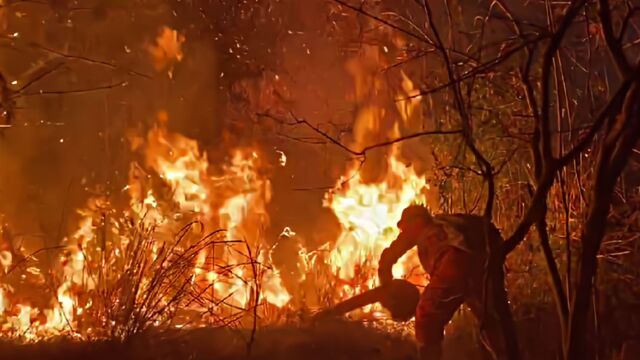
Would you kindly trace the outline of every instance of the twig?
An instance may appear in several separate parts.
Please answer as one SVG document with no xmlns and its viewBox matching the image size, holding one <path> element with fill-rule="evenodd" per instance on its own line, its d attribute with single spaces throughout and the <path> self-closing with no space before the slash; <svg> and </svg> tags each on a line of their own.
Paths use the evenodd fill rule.
<svg viewBox="0 0 640 360">
<path fill-rule="evenodd" d="M 605 40 L 610 53 L 616 63 L 618 72 L 623 76 L 627 76 L 631 73 L 632 69 L 627 59 L 620 41 L 614 33 L 611 16 L 611 12 L 608 0 L 598 0 L 599 8 L 599 15 L 602 26 L 602 29 Z M 632 16 L 633 11 L 629 11 L 628 17 Z"/>
<path fill-rule="evenodd" d="M 10 274 L 23 263 L 24 263 L 28 261 L 38 254 L 42 252 L 56 250 L 61 250 L 66 248 L 66 246 L 55 246 L 51 247 L 47 247 L 39 249 L 35 251 L 24 257 L 10 267 L 7 271 L 3 276 L 3 280 L 6 277 Z"/>
<path fill-rule="evenodd" d="M 631 86 L 632 79 L 626 79 L 621 85 L 606 105 L 603 107 L 594 121 L 593 125 L 585 136 L 571 149 L 559 159 L 553 162 L 549 168 L 544 170 L 535 193 L 530 206 L 525 215 L 513 233 L 503 244 L 503 252 L 502 256 L 505 256 L 516 248 L 524 238 L 533 224 L 540 215 L 540 211 L 546 199 L 547 194 L 554 182 L 555 176 L 557 172 L 585 150 L 602 127 L 607 119 L 617 112 Z M 640 76 L 640 69 L 635 72 L 636 77 Z"/>
<path fill-rule="evenodd" d="M 421 2 L 424 8 L 429 25 L 440 48 L 450 82 L 454 83 L 452 87 L 456 108 L 462 122 L 462 133 L 465 143 L 474 156 L 480 167 L 485 181 L 487 182 L 488 192 L 486 205 L 484 211 L 484 216 L 489 219 L 491 218 L 495 193 L 494 179 L 492 165 L 477 148 L 472 137 L 471 118 L 467 112 L 460 87 L 460 83 L 453 81 L 456 77 L 453 71 L 453 66 L 448 53 L 444 48 L 442 39 L 435 24 L 432 11 L 428 1 L 422 0 Z"/>
<path fill-rule="evenodd" d="M 540 134 L 540 143 L 535 145 L 540 147 L 540 151 L 542 158 L 542 166 L 545 167 L 551 166 L 551 162 L 554 160 L 551 148 L 550 119 L 550 93 L 551 91 L 549 82 L 551 69 L 554 58 L 569 28 L 586 2 L 586 0 L 574 0 L 570 5 L 557 30 L 553 34 L 544 54 L 542 66 L 542 91 L 541 114 L 539 121 L 537 123 L 537 127 Z"/>
<path fill-rule="evenodd" d="M 133 69 L 129 69 L 113 63 L 102 60 L 96 59 L 81 55 L 69 54 L 63 52 L 32 41 L 20 41 L 30 47 L 38 49 L 67 59 L 76 60 L 96 65 L 107 67 L 112 69 L 125 71 L 127 74 L 139 76 L 146 79 L 152 79 L 152 76 L 146 74 Z M 4 39 L 13 42 L 21 40 L 10 36 L 0 35 L 0 39 Z"/>
<path fill-rule="evenodd" d="M 346 145 L 311 123 L 307 120 L 303 118 L 299 118 L 290 112 L 290 116 L 295 120 L 287 122 L 269 113 L 256 113 L 257 116 L 267 117 L 288 125 L 304 125 L 321 136 L 348 153 L 357 157 L 364 157 L 368 151 L 379 148 L 388 146 L 408 140 L 424 136 L 437 135 L 450 135 L 462 133 L 462 130 L 439 130 L 423 131 L 414 133 L 404 136 L 363 147 L 361 150 L 355 150 Z"/>
<path fill-rule="evenodd" d="M 249 340 L 247 344 L 247 354 L 250 358 L 255 339 L 257 328 L 257 320 L 258 316 L 257 311 L 258 305 L 260 302 L 260 284 L 256 264 L 257 263 L 252 254 L 251 248 L 248 242 L 245 239 L 245 244 L 248 254 L 248 255 L 251 260 L 251 268 L 253 276 L 254 282 L 254 289 L 255 303 L 253 307 L 252 327 Z"/>
<path fill-rule="evenodd" d="M 45 91 L 41 90 L 37 92 L 18 94 L 13 97 L 27 97 L 31 96 L 52 95 L 78 94 L 82 94 L 112 89 L 114 88 L 127 86 L 129 83 L 126 81 L 121 81 L 121 82 L 100 86 L 89 88 L 80 89 L 64 90 L 47 90 Z"/>
<path fill-rule="evenodd" d="M 545 36 L 540 36 L 517 46 L 499 56 L 481 64 L 467 71 L 458 77 L 455 77 L 447 82 L 429 89 L 423 89 L 419 92 L 410 96 L 399 98 L 398 101 L 405 101 L 410 99 L 435 93 L 448 88 L 454 86 L 479 74 L 493 69 L 498 65 L 510 59 L 511 57 L 527 47 L 536 43 L 547 37 Z"/>
<path fill-rule="evenodd" d="M 56 64 L 51 68 L 39 74 L 27 82 L 18 89 L 17 89 L 16 93 L 20 93 L 33 84 L 53 73 L 64 65 L 64 64 L 65 63 L 61 62 Z"/>
<path fill-rule="evenodd" d="M 626 33 L 626 31 L 631 20 L 636 14 L 638 12 L 640 12 L 640 7 L 636 6 L 629 10 L 628 10 L 626 15 L 622 23 L 622 25 L 619 33 L 617 37 L 617 42 L 622 42 Z"/>
<path fill-rule="evenodd" d="M 43 1 L 29 0 L 8 0 L 6 4 L 0 4 L 0 9 L 5 8 L 7 8 L 14 5 L 23 4 L 30 4 L 45 5 L 49 5 L 48 3 Z"/>
<path fill-rule="evenodd" d="M 364 10 L 361 6 L 357 7 L 346 2 L 342 0 L 330 0 L 339 4 L 352 10 L 376 21 L 395 30 L 421 42 L 425 43 L 438 49 L 444 51 L 450 51 L 458 55 L 463 57 L 467 60 L 477 62 L 476 60 L 469 56 L 469 54 L 452 49 L 445 49 L 441 47 L 441 45 L 429 38 L 421 36 L 396 25 L 380 17 L 370 13 Z"/>
<path fill-rule="evenodd" d="M 331 0 L 343 6 L 372 19 L 380 23 L 404 34 L 410 37 L 433 46 L 435 46 L 435 44 L 432 40 L 425 36 L 421 36 L 412 32 L 402 28 L 386 20 L 368 12 L 363 9 L 362 6 L 358 7 L 352 5 L 342 0 Z"/>
</svg>

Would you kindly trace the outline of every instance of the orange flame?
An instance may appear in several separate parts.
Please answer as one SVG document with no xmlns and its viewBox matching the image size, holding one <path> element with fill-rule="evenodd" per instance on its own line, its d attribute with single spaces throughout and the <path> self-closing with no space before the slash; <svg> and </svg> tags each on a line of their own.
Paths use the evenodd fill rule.
<svg viewBox="0 0 640 360">
<path fill-rule="evenodd" d="M 405 166 L 398 157 L 400 145 L 393 145 L 387 151 L 387 166 L 380 166 L 386 172 L 374 182 L 366 182 L 360 173 L 361 164 L 352 167 L 338 182 L 336 188 L 325 196 L 324 205 L 332 209 L 342 225 L 342 232 L 331 249 L 327 262 L 342 285 L 337 290 L 337 299 L 343 299 L 378 285 L 377 278 L 378 261 L 382 252 L 397 237 L 399 232 L 396 225 L 400 218 L 403 209 L 413 203 L 426 203 L 426 195 L 429 185 L 424 176 L 419 176 L 411 166 Z M 349 63 L 350 69 L 356 80 L 356 100 L 362 103 L 354 124 L 354 141 L 356 146 L 365 147 L 373 142 L 400 136 L 400 121 L 406 126 L 414 119 L 421 100 L 409 77 L 402 73 L 402 93 L 399 97 L 416 96 L 408 100 L 395 99 L 399 117 L 389 124 L 388 109 L 381 103 L 380 91 L 385 85 L 377 75 L 376 67 L 380 62 L 379 53 L 376 47 L 366 47 L 361 56 Z M 400 259 L 393 269 L 394 277 L 407 279 L 415 284 L 424 284 L 427 279 L 419 272 L 420 264 L 417 255 L 417 250 L 413 249 Z M 377 311 L 380 307 L 367 307 L 366 312 Z"/>
<path fill-rule="evenodd" d="M 134 150 L 144 151 L 144 166 L 131 165 L 129 183 L 125 189 L 130 201 L 124 212 L 131 223 L 111 218 L 114 212 L 106 198 L 91 198 L 86 208 L 80 211 L 81 218 L 76 231 L 67 240 L 54 277 L 58 285 L 46 310 L 35 307 L 25 301 L 11 303 L 8 294 L 13 291 L 8 286 L 0 287 L 0 316 L 7 320 L 0 333 L 35 340 L 58 334 L 95 334 L 104 326 L 108 308 L 97 310 L 100 297 L 114 296 L 114 307 L 140 305 L 140 296 L 136 294 L 126 297 L 120 293 L 129 289 L 130 275 L 123 270 L 131 254 L 128 246 L 133 240 L 126 227 L 138 221 L 143 224 L 148 247 L 144 247 L 144 264 L 154 263 L 173 242 L 176 232 L 188 221 L 195 219 L 207 229 L 226 229 L 224 239 L 204 248 L 198 248 L 185 267 L 186 281 L 193 289 L 210 295 L 209 302 L 193 301 L 177 310 L 202 314 L 215 318 L 253 309 L 292 309 L 294 295 L 285 288 L 280 272 L 272 263 L 273 250 L 266 245 L 264 230 L 270 222 L 267 206 L 271 200 L 272 187 L 260 153 L 254 148 L 238 148 L 230 152 L 228 160 L 221 164 L 211 163 L 196 141 L 168 130 L 168 114 L 160 111 L 157 123 L 143 138 L 131 139 Z M 295 271 L 285 272 L 295 282 L 312 281 L 314 272 L 329 274 L 329 278 L 312 285 L 326 288 L 336 301 L 377 286 L 377 262 L 381 253 L 398 235 L 396 224 L 404 208 L 414 202 L 426 203 L 427 180 L 411 167 L 405 166 L 400 159 L 398 145 L 387 149 L 383 173 L 373 182 L 364 178 L 357 166 L 349 168 L 333 190 L 326 194 L 323 205 L 332 209 L 342 226 L 342 232 L 337 239 L 326 244 L 316 251 L 299 250 Z M 354 143 L 361 148 L 381 139 L 399 136 L 401 123 L 406 128 L 418 117 L 420 98 L 397 102 L 398 119 L 390 123 L 391 106 L 380 104 L 385 84 L 378 76 L 374 66 L 380 60 L 370 47 L 364 54 L 364 65 L 355 60 L 349 66 L 356 79 L 356 101 L 361 102 L 354 126 Z M 393 269 L 394 276 L 406 278 L 415 283 L 424 283 L 425 279 L 414 270 L 419 268 L 416 252 L 409 252 Z M 409 78 L 403 73 L 402 96 L 418 94 Z M 0 251 L 0 265 L 6 274 L 12 263 L 12 253 Z M 172 34 L 165 32 L 163 36 L 179 61 L 179 42 L 171 46 Z M 141 274 L 139 287 L 148 289 L 152 286 L 150 274 Z M 278 150 L 280 167 L 286 165 L 287 157 Z M 282 233 L 290 237 L 296 235 L 288 228 Z M 168 305 L 171 299 L 160 298 L 157 302 Z M 377 312 L 380 307 L 368 307 L 365 312 Z M 177 251 L 184 251 L 190 244 L 180 244 Z M 183 327 L 186 322 L 177 322 L 174 326 Z"/>
<path fill-rule="evenodd" d="M 399 235 L 396 225 L 404 208 L 416 202 L 422 203 L 426 202 L 425 191 L 429 188 L 425 178 L 417 175 L 411 167 L 406 167 L 392 155 L 389 159 L 389 169 L 384 181 L 372 184 L 364 183 L 355 168 L 351 170 L 352 174 L 348 175 L 349 181 L 344 184 L 340 183 L 335 191 L 325 196 L 325 205 L 332 209 L 342 225 L 343 230 L 329 255 L 329 263 L 337 277 L 348 282 L 358 280 L 342 290 L 341 298 L 353 295 L 363 289 L 367 289 L 377 286 L 377 262 L 382 252 Z M 420 268 L 416 252 L 412 251 L 404 256 L 393 268 L 394 277 L 407 278 L 415 282 L 422 282 L 422 278 L 414 270 Z"/>
</svg>

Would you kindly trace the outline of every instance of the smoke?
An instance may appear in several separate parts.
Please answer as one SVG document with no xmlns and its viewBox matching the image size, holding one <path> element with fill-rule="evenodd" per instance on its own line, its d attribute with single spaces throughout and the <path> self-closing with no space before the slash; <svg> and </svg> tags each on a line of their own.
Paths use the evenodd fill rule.
<svg viewBox="0 0 640 360">
<path fill-rule="evenodd" d="M 97 193 L 109 196 L 114 204 L 124 203 L 130 161 L 143 159 L 129 149 L 129 134 L 143 135 L 153 125 L 160 110 L 168 114 L 168 129 L 198 141 L 213 167 L 226 161 L 234 147 L 255 146 L 271 164 L 273 196 L 268 208 L 272 223 L 267 236 L 274 241 L 285 226 L 291 227 L 312 247 L 334 239 L 340 228 L 331 210 L 322 206 L 323 195 L 353 163 L 352 156 L 304 125 L 289 123 L 303 118 L 354 149 L 387 139 L 400 117 L 394 98 L 402 89 L 400 72 L 380 70 L 404 44 L 364 18 L 345 12 L 330 1 L 180 1 L 142 0 L 109 2 L 105 1 L 55 2 L 51 7 L 26 3 L 12 6 L 13 11 L 3 13 L 8 33 L 19 35 L 12 41 L 4 41 L 0 61 L 0 70 L 9 80 L 17 80 L 16 90 L 33 80 L 35 74 L 47 74 L 25 88 L 17 101 L 16 123 L 0 141 L 0 160 L 2 164 L 0 211 L 18 235 L 29 239 L 31 249 L 58 244 L 76 223 L 75 210 L 85 204 L 87 198 Z M 363 172 L 364 179 L 372 182 L 385 174 L 387 149 L 369 153 Z M 383 109 L 376 131 L 365 130 L 372 125 L 360 120 L 372 109 Z M 383 42 L 390 54 L 373 55 Z M 277 165 L 282 153 L 288 158 L 285 167 Z M 417 115 L 417 123 L 411 126 L 425 126 Z M 158 38 L 166 44 L 158 49 Z M 409 154 L 413 144 L 402 151 Z"/>
<path fill-rule="evenodd" d="M 14 35 L 11 40 L 3 39 L 2 52 L 7 55 L 0 57 L 0 70 L 8 78 L 18 95 L 16 99 L 16 117 L 12 128 L 5 131 L 0 143 L 0 158 L 3 164 L 1 181 L 2 195 L 0 209 L 16 235 L 14 241 L 24 243 L 29 250 L 57 244 L 68 231 L 76 209 L 93 193 L 117 194 L 126 178 L 129 155 L 124 136 L 125 130 L 150 121 L 153 108 L 158 107 L 167 96 L 163 92 L 167 80 L 155 74 L 145 45 L 154 39 L 166 16 L 161 13 L 134 12 L 132 8 L 114 8 L 104 20 L 97 19 L 92 11 L 67 9 L 63 13 L 57 8 L 25 3 L 11 6 L 13 11 L 7 14 L 7 32 Z M 52 61 L 59 64 L 51 68 Z"/>
<path fill-rule="evenodd" d="M 16 91 L 27 85 L 17 98 L 15 123 L 0 140 L 0 160 L 2 164 L 0 212 L 13 230 L 14 240 L 30 250 L 58 244 L 75 224 L 76 212 L 92 194 L 106 194 L 117 204 L 123 198 L 130 162 L 139 156 L 130 151 L 127 133 L 145 133 L 155 121 L 157 111 L 167 111 L 170 130 L 197 140 L 214 164 L 224 161 L 233 147 L 250 144 L 258 146 L 275 165 L 281 151 L 287 158 L 286 167 L 273 167 L 274 196 L 271 204 L 273 236 L 277 236 L 284 226 L 293 226 L 305 238 L 314 238 L 317 227 L 337 226 L 328 209 L 322 209 L 323 190 L 300 191 L 301 188 L 325 188 L 334 182 L 343 167 L 331 164 L 345 155 L 329 145 L 311 145 L 290 140 L 281 135 L 298 131 L 305 137 L 305 129 L 293 129 L 256 116 L 257 112 L 274 111 L 280 115 L 293 114 L 318 122 L 350 122 L 345 94 L 351 86 L 351 80 L 344 70 L 344 54 L 340 41 L 326 37 L 327 19 L 316 15 L 327 13 L 326 3 L 301 4 L 297 2 L 262 2 L 261 6 L 248 2 L 178 2 L 168 1 L 98 2 L 81 1 L 76 3 L 56 2 L 49 6 L 28 3 L 13 5 L 11 12 L 2 12 L 8 33 L 17 35 L 13 40 L 3 39 L 2 52 L 8 55 L 0 57 L 0 70 Z M 183 37 L 181 60 L 160 65 L 149 49 L 166 29 L 174 29 L 176 36 Z M 51 61 L 61 64 L 50 70 Z M 317 242 L 326 242 L 327 232 Z"/>
</svg>

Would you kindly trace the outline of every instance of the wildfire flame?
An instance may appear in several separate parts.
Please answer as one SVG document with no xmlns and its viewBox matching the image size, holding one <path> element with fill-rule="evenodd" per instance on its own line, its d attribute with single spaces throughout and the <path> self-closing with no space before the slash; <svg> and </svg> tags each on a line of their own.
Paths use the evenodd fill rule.
<svg viewBox="0 0 640 360">
<path fill-rule="evenodd" d="M 196 325 L 213 321 L 241 321 L 244 313 L 267 312 L 271 309 L 291 310 L 296 305 L 273 261 L 273 249 L 265 240 L 269 219 L 267 207 L 271 199 L 271 184 L 259 151 L 250 147 L 232 149 L 224 163 L 213 164 L 195 140 L 168 130 L 168 114 L 160 111 L 156 124 L 145 136 L 131 138 L 132 149 L 143 154 L 144 164 L 131 163 L 129 183 L 122 192 L 129 197 L 128 208 L 116 213 L 106 196 L 97 196 L 89 200 L 85 209 L 80 209 L 77 230 L 64 241 L 65 249 L 51 270 L 31 266 L 27 272 L 44 279 L 45 274 L 53 274 L 46 282 L 55 284 L 48 307 L 38 306 L 29 301 L 13 298 L 13 289 L 7 284 L 0 284 L 0 335 L 35 340 L 61 334 L 85 337 L 102 336 L 100 332 L 121 322 L 128 324 L 131 312 L 137 307 L 148 312 L 154 306 L 187 318 L 195 312 Z M 396 224 L 404 207 L 416 202 L 426 203 L 427 180 L 410 166 L 405 166 L 400 159 L 398 145 L 388 148 L 382 174 L 373 181 L 365 179 L 358 164 L 350 167 L 324 199 L 324 206 L 332 209 L 343 228 L 338 238 L 323 245 L 318 250 L 329 250 L 326 254 L 301 247 L 295 249 L 295 269 L 286 274 L 297 283 L 315 281 L 314 288 L 323 288 L 335 302 L 377 286 L 377 262 L 381 253 L 398 235 Z M 368 89 L 378 93 L 384 85 L 370 68 L 359 68 L 355 62 L 350 65 L 356 78 L 356 100 L 364 103 L 353 127 L 355 146 L 364 147 L 384 136 L 398 136 L 400 124 L 407 127 L 416 116 L 420 97 L 396 104 L 399 116 L 392 125 L 388 123 L 388 110 L 366 93 Z M 415 251 L 405 255 L 393 269 L 394 276 L 406 278 L 413 283 L 424 283 Z M 176 299 L 178 291 L 155 276 L 164 271 L 177 272 L 195 300 Z M 185 224 L 195 223 L 206 230 L 225 229 L 224 235 L 200 246 L 209 236 L 182 230 Z M 0 265 L 5 275 L 14 263 L 16 254 L 2 250 L 0 254 Z M 402 88 L 404 96 L 417 94 L 410 79 L 403 73 Z M 173 319 L 160 315 L 153 318 L 154 325 L 164 324 Z M 326 269 L 330 279 L 318 279 L 311 274 Z M 177 60 L 181 58 L 178 41 L 170 47 Z M 288 158 L 278 150 L 278 165 L 285 166 Z M 169 325 L 182 328 L 191 322 L 186 320 Z M 175 39 L 176 34 L 165 31 L 162 39 Z M 287 227 L 280 237 L 296 236 Z M 368 307 L 364 312 L 378 312 L 380 307 Z M 172 296 L 154 293 L 158 287 Z"/>
<path fill-rule="evenodd" d="M 284 307 L 291 298 L 284 288 L 276 270 L 271 267 L 262 267 L 261 263 L 268 265 L 269 249 L 264 245 L 261 230 L 268 224 L 269 218 L 265 207 L 271 196 L 271 184 L 265 176 L 260 174 L 261 160 L 257 152 L 250 148 L 236 149 L 231 153 L 227 164 L 222 164 L 214 177 L 208 159 L 200 150 L 197 142 L 167 129 L 167 115 L 161 111 L 156 125 L 149 131 L 144 140 L 133 139 L 134 149 L 144 151 L 145 167 L 131 165 L 130 182 L 125 189 L 131 198 L 130 207 L 125 213 L 152 230 L 147 261 L 152 262 L 169 246 L 176 246 L 171 242 L 179 222 L 176 218 L 176 214 L 194 218 L 207 228 L 227 230 L 221 245 L 204 248 L 198 251 L 191 268 L 190 282 L 197 292 L 211 290 L 210 300 L 216 303 L 220 317 L 233 309 L 240 310 L 258 306 L 257 301 L 265 301 L 275 307 Z M 77 230 L 66 241 L 66 250 L 60 257 L 58 278 L 59 284 L 49 308 L 42 309 L 21 303 L 10 304 L 5 289 L 0 288 L 0 316 L 9 312 L 6 325 L 2 327 L 4 334 L 31 340 L 58 334 L 75 334 L 96 329 L 82 329 L 90 320 L 91 312 L 100 298 L 127 278 L 124 266 L 131 241 L 122 224 L 108 220 L 113 210 L 107 200 L 101 197 L 89 199 L 87 207 L 79 211 L 80 219 Z M 6 273 L 12 261 L 10 252 L 1 251 L 0 264 Z M 210 311 L 211 304 L 185 304 L 185 311 Z M 144 274 L 138 286 L 148 288 L 153 280 Z M 98 276 L 105 267 L 118 274 L 108 279 L 106 274 Z M 147 181 L 154 176 L 161 182 L 159 188 Z M 130 301 L 141 302 L 139 295 Z"/>
<path fill-rule="evenodd" d="M 338 217 L 343 229 L 329 258 L 333 270 L 339 278 L 347 281 L 358 277 L 368 279 L 363 283 L 358 284 L 370 288 L 377 285 L 377 262 L 382 252 L 399 234 L 396 225 L 404 208 L 416 202 L 424 203 L 426 200 L 424 191 L 429 187 L 424 177 L 416 175 L 412 167 L 406 167 L 392 155 L 389 159 L 389 169 L 383 182 L 368 184 L 364 183 L 355 169 L 351 169 L 350 180 L 325 197 L 325 205 L 330 207 Z M 408 277 L 418 264 L 413 255 L 407 254 L 393 269 L 394 277 Z"/>
<path fill-rule="evenodd" d="M 157 123 L 148 133 L 146 139 L 145 160 L 147 167 L 151 169 L 170 187 L 172 200 L 179 206 L 180 212 L 194 212 L 207 217 L 211 214 L 209 189 L 206 185 L 206 181 L 209 165 L 206 155 L 201 153 L 197 142 L 180 134 L 169 132 L 167 128 L 168 116 L 167 112 L 161 111 L 158 115 Z M 152 206 L 158 201 L 149 192 L 145 201 Z"/>
<path fill-rule="evenodd" d="M 412 166 L 405 166 L 399 158 L 400 145 L 392 145 L 386 153 L 386 165 L 379 168 L 386 172 L 374 182 L 366 182 L 361 173 L 361 163 L 354 164 L 338 182 L 334 190 L 325 195 L 324 205 L 332 209 L 342 225 L 342 232 L 333 246 L 328 259 L 328 263 L 334 274 L 339 280 L 337 299 L 343 299 L 378 285 L 377 273 L 378 261 L 382 252 L 398 235 L 397 223 L 404 208 L 414 203 L 426 204 L 426 196 L 429 186 L 424 176 L 418 175 Z M 399 129 L 401 122 L 405 127 L 413 125 L 421 99 L 417 95 L 418 91 L 406 74 L 402 73 L 402 93 L 396 103 L 399 116 L 390 123 L 385 107 L 379 103 L 377 96 L 384 87 L 382 80 L 377 76 L 375 64 L 380 64 L 379 51 L 374 47 L 365 47 L 361 57 L 353 60 L 349 65 L 356 82 L 356 100 L 361 102 L 361 110 L 357 116 L 354 125 L 354 146 L 363 148 L 372 142 L 401 136 Z M 404 278 L 416 284 L 424 285 L 427 281 L 422 273 L 416 249 L 412 249 L 400 259 L 393 269 L 393 275 L 397 278 Z M 365 312 L 374 312 L 378 315 L 379 306 L 364 308 Z M 408 96 L 412 97 L 407 100 L 401 100 Z M 391 131 L 383 130 L 390 127 Z"/>
</svg>

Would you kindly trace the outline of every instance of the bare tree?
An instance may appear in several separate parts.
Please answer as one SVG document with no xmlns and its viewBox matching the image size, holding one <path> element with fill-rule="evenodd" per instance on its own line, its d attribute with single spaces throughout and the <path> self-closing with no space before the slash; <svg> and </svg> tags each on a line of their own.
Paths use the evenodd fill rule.
<svg viewBox="0 0 640 360">
<path fill-rule="evenodd" d="M 334 0 L 358 14 L 397 31 L 433 50 L 442 61 L 447 80 L 442 84 L 419 92 L 422 97 L 446 90 L 450 90 L 453 100 L 453 109 L 457 113 L 464 142 L 473 155 L 480 169 L 475 173 L 484 179 L 488 187 L 484 215 L 491 219 L 495 193 L 494 167 L 475 145 L 483 139 L 474 137 L 473 102 L 473 83 L 478 75 L 506 70 L 499 68 L 515 53 L 524 59 L 517 71 L 534 130 L 526 140 L 530 145 L 535 187 L 523 216 L 500 250 L 496 250 L 488 265 L 498 284 L 503 284 L 501 269 L 509 254 L 524 241 L 531 227 L 535 225 L 549 275 L 550 283 L 560 321 L 564 354 L 566 359 L 584 359 L 586 354 L 589 312 L 592 286 L 597 270 L 597 257 L 605 232 L 605 226 L 614 188 L 640 135 L 638 75 L 640 71 L 637 64 L 630 63 L 623 43 L 628 26 L 638 12 L 638 7 L 627 6 L 626 12 L 619 17 L 619 30 L 613 30 L 612 10 L 620 7 L 605 0 L 598 1 L 598 18 L 592 19 L 588 14 L 595 4 L 579 0 L 551 10 L 550 2 L 545 3 L 549 13 L 549 24 L 536 35 L 524 29 L 532 24 L 519 17 L 502 0 L 490 4 L 487 19 L 503 22 L 512 29 L 520 43 L 489 61 L 472 61 L 473 55 L 467 52 L 467 71 L 461 71 L 461 66 L 450 61 L 452 54 L 458 55 L 451 43 L 445 44 L 429 2 L 420 0 L 415 2 L 424 12 L 424 26 L 414 23 L 413 27 L 422 31 L 418 34 L 368 10 L 364 4 L 354 5 L 349 2 Z M 567 147 L 559 134 L 562 130 L 561 120 L 568 121 L 562 113 L 571 113 L 563 71 L 563 44 L 571 32 L 586 22 L 587 37 L 586 47 L 591 48 L 593 39 L 596 43 L 603 39 L 621 78 L 616 88 L 590 121 L 581 120 L 581 136 Z M 563 285 L 558 263 L 551 246 L 547 223 L 548 199 L 557 179 L 561 179 L 560 189 L 565 192 L 563 176 L 568 166 L 574 164 L 587 150 L 597 153 L 596 169 L 580 238 L 582 250 L 578 257 L 579 265 L 575 289 L 572 288 L 571 255 L 568 215 L 565 219 L 567 284 Z M 503 328 L 509 348 L 509 359 L 520 358 L 511 310 L 505 300 L 506 306 L 497 310 L 503 318 Z M 416 133 L 393 141 L 369 146 L 374 148 L 429 134 Z M 340 142 L 305 121 L 306 125 L 335 144 Z M 496 296 L 504 296 L 501 285 L 488 288 Z M 360 152 L 347 149 L 352 155 L 364 155 L 365 150 Z M 554 145 L 554 135 L 558 138 L 558 145 Z M 580 175 L 576 172 L 573 176 L 580 181 Z M 509 48 L 506 39 L 502 48 Z M 553 120 L 559 123 L 554 130 Z"/>
</svg>

